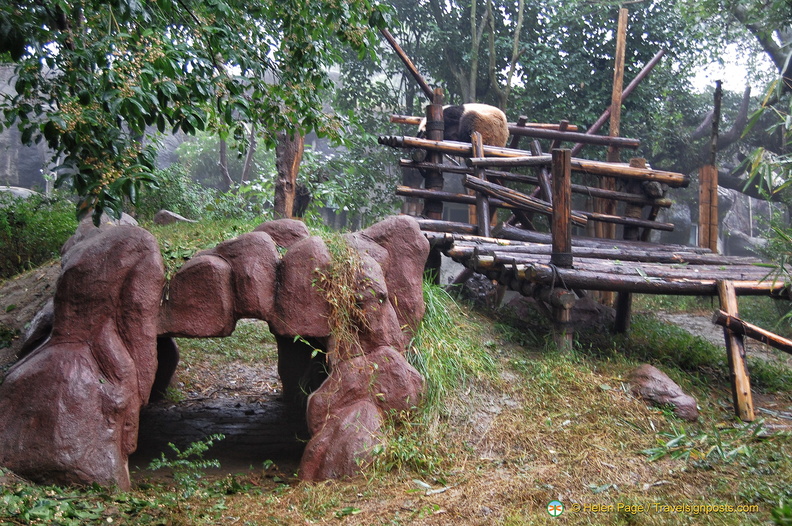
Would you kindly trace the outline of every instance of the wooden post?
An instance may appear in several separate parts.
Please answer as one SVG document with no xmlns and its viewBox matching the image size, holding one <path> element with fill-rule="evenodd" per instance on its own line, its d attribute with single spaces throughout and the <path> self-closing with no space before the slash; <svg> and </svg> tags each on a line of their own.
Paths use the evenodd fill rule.
<svg viewBox="0 0 792 526">
<path fill-rule="evenodd" d="M 716 162 L 718 132 L 722 94 L 721 81 L 717 81 L 714 98 L 714 113 L 712 127 L 709 162 L 700 168 L 699 173 L 699 246 L 717 252 L 718 230 L 718 172 Z"/>
<path fill-rule="evenodd" d="M 629 330 L 631 323 L 632 294 L 628 292 L 619 292 L 616 296 L 616 313 L 614 329 L 616 333 L 625 333 Z M 627 204 L 625 211 L 625 216 L 635 219 L 642 218 L 643 207 L 636 204 Z M 630 241 L 636 241 L 639 236 L 639 228 L 636 226 L 625 225 L 623 239 Z M 630 160 L 630 167 L 646 168 L 646 160 L 642 158 L 634 158 Z M 640 188 L 640 183 L 632 180 L 628 185 L 627 190 L 637 192 Z"/>
<path fill-rule="evenodd" d="M 644 67 L 639 73 L 622 92 L 622 100 L 626 99 L 635 89 L 649 74 L 665 54 L 665 50 L 661 49 Z M 586 130 L 585 134 L 595 134 L 604 124 L 610 118 L 611 110 L 609 106 L 603 113 L 597 121 Z M 572 153 L 573 157 L 577 156 L 584 146 L 581 142 L 573 146 Z"/>
<path fill-rule="evenodd" d="M 442 89 L 436 88 L 434 94 L 433 103 L 427 107 L 426 113 L 427 117 L 426 130 L 426 139 L 434 141 L 442 141 L 444 136 L 443 103 L 443 94 Z M 441 169 L 432 169 L 425 172 L 425 188 L 429 190 L 435 190 L 442 191 L 444 181 Z M 424 214 L 427 218 L 432 219 L 441 220 L 443 213 L 443 203 L 439 200 L 426 200 L 424 204 Z M 427 160 L 430 163 L 442 164 L 442 153 L 433 150 L 428 153 Z"/>
<path fill-rule="evenodd" d="M 724 334 L 730 371 L 733 400 L 736 415 L 743 421 L 751 421 L 755 419 L 749 376 L 745 360 L 745 352 L 743 336 L 734 332 L 728 328 L 724 328 Z M 727 315 L 737 317 L 738 313 L 737 298 L 733 282 L 726 280 L 717 280 L 717 286 L 721 308 Z"/>
<path fill-rule="evenodd" d="M 432 104 L 427 107 L 426 113 L 427 117 L 426 134 L 427 140 L 442 141 L 444 136 L 443 103 L 443 90 L 437 87 L 434 91 Z M 425 274 L 437 284 L 439 284 L 441 260 L 441 252 L 434 248 L 430 252 L 425 268 Z M 437 190 L 442 191 L 444 184 L 443 172 L 439 169 L 427 170 L 424 174 L 425 179 L 424 185 L 427 190 Z M 426 199 L 424 203 L 424 216 L 433 220 L 443 220 L 443 201 L 438 199 Z M 428 162 L 441 166 L 443 159 L 443 153 L 436 151 L 429 151 L 427 158 Z"/>
<path fill-rule="evenodd" d="M 610 107 L 610 123 L 609 136 L 618 137 L 620 133 L 620 126 L 622 99 L 626 45 L 626 37 L 628 18 L 628 10 L 622 7 L 619 11 L 616 44 L 611 106 Z M 595 232 L 598 237 L 605 239 L 615 239 L 616 225 L 598 222 L 595 225 Z M 595 212 L 611 215 L 616 215 L 616 202 L 612 200 L 595 199 Z M 611 191 L 616 191 L 616 179 L 611 177 L 601 177 L 600 188 Z M 620 149 L 615 146 L 608 146 L 607 161 L 616 163 L 620 162 Z M 615 295 L 609 291 L 604 291 L 600 297 L 600 301 L 607 305 L 613 305 Z"/>
<path fill-rule="evenodd" d="M 490 224 L 491 216 L 488 196 L 484 192 L 476 191 L 476 222 L 478 226 L 479 235 L 485 237 L 490 237 Z M 479 132 L 474 132 L 471 137 L 473 152 L 473 157 L 483 157 L 483 146 L 482 137 Z M 483 180 L 486 180 L 485 170 L 482 168 L 477 168 L 474 172 L 475 176 Z"/>
<path fill-rule="evenodd" d="M 551 230 L 552 240 L 551 264 L 562 268 L 571 268 L 573 264 L 572 251 L 571 222 L 571 153 L 569 149 L 561 150 L 557 149 L 552 151 L 552 191 L 554 198 Z M 571 318 L 571 308 L 563 305 L 553 305 L 553 315 L 555 323 L 554 338 L 557 347 L 562 351 L 571 351 L 573 342 L 573 334 L 569 325 Z"/>
</svg>

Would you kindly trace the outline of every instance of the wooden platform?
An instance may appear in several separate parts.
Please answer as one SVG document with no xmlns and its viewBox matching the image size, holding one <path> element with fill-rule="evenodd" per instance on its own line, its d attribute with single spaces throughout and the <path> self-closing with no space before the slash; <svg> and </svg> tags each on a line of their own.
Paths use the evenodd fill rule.
<svg viewBox="0 0 792 526">
<path fill-rule="evenodd" d="M 604 240 L 584 237 L 572 237 L 572 267 L 561 267 L 551 264 L 552 246 L 550 235 L 507 227 L 494 231 L 499 237 L 484 237 L 435 231 L 440 225 L 433 221 L 419 220 L 426 236 L 434 247 L 453 260 L 476 272 L 498 281 L 512 289 L 531 296 L 537 286 L 652 294 L 718 296 L 717 281 L 728 280 L 734 283 L 736 295 L 763 295 L 790 299 L 790 286 L 774 278 L 774 269 L 766 267 L 758 258 L 721 256 L 706 249 L 679 245 L 662 245 L 637 241 Z"/>
</svg>

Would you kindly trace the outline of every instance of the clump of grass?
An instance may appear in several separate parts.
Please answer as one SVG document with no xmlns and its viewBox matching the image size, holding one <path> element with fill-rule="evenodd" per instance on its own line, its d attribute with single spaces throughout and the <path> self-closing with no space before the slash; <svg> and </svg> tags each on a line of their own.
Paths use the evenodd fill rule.
<svg viewBox="0 0 792 526">
<path fill-rule="evenodd" d="M 203 221 L 196 223 L 173 223 L 169 225 L 142 224 L 158 239 L 166 270 L 166 275 L 169 279 L 182 265 L 199 251 L 209 249 L 226 240 L 234 238 L 244 233 L 251 232 L 262 221 L 256 220 L 229 219 L 220 221 Z"/>
<path fill-rule="evenodd" d="M 445 290 L 428 282 L 424 282 L 423 290 L 426 310 L 422 323 L 409 345 L 408 360 L 426 379 L 425 405 L 429 411 L 441 410 L 446 399 L 475 379 L 495 379 L 497 362 L 481 343 L 482 328 L 460 308 Z"/>
<path fill-rule="evenodd" d="M 337 352 L 357 354 L 359 350 L 359 331 L 370 329 L 368 318 L 362 306 L 362 295 L 366 293 L 366 278 L 363 271 L 363 264 L 359 253 L 345 241 L 342 235 L 326 232 L 323 237 L 331 257 L 331 262 L 327 267 L 319 270 L 314 284 L 324 295 L 330 306 L 328 321 L 331 333 L 335 339 Z"/>
</svg>

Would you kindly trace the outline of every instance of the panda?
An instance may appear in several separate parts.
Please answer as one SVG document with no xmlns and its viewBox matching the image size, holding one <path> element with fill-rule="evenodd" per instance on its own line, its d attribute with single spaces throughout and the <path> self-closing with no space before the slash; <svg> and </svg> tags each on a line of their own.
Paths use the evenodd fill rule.
<svg viewBox="0 0 792 526">
<path fill-rule="evenodd" d="M 502 147 L 506 145 L 509 134 L 508 125 L 505 114 L 499 108 L 486 104 L 469 103 L 461 105 L 447 105 L 443 107 L 444 133 L 444 140 L 464 142 L 471 142 L 471 135 L 475 130 L 482 134 L 483 144 L 493 146 Z M 419 123 L 418 138 L 425 137 L 426 125 L 426 117 Z"/>
</svg>

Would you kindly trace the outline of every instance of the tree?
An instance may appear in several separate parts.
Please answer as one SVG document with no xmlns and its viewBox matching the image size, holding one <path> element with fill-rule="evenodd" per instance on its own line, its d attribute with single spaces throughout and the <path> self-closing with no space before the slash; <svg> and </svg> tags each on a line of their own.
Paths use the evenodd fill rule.
<svg viewBox="0 0 792 526">
<path fill-rule="evenodd" d="M 58 171 L 58 184 L 70 183 L 79 197 L 78 216 L 93 211 L 96 222 L 104 210 L 118 216 L 127 197 L 134 202 L 140 188 L 157 182 L 152 178 L 157 133 L 216 129 L 221 139 L 245 137 L 245 123 L 255 123 L 264 143 L 273 147 L 278 130 L 314 131 L 339 140 L 343 121 L 324 112 L 323 103 L 332 86 L 327 66 L 339 60 L 342 48 L 348 46 L 361 55 L 373 51 L 379 39 L 373 29 L 384 25 L 387 10 L 375 0 L 321 1 L 281 0 L 139 1 L 17 0 L 0 5 L 0 51 L 16 62 L 15 95 L 0 100 L 4 126 L 18 126 L 26 143 L 45 141 L 61 162 Z"/>
</svg>

